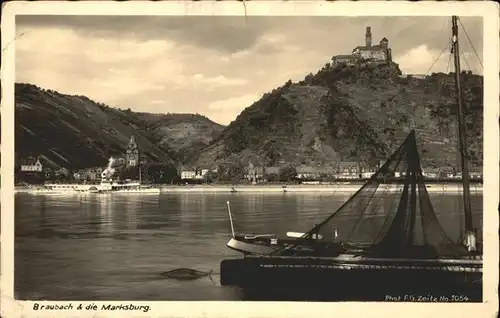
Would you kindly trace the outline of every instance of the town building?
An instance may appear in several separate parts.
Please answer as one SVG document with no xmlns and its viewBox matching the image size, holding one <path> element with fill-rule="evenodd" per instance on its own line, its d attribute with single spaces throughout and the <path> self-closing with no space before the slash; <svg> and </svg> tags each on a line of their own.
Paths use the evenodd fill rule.
<svg viewBox="0 0 500 318">
<path fill-rule="evenodd" d="M 425 179 L 430 180 L 438 180 L 440 177 L 441 173 L 439 168 L 434 168 L 430 167 L 428 168 L 424 168 L 422 172 L 422 175 Z"/>
<path fill-rule="evenodd" d="M 253 184 L 255 184 L 260 181 L 263 180 L 265 172 L 265 167 L 261 166 L 256 166 L 249 160 L 248 166 L 244 168 L 245 172 L 244 177 L 246 179 Z"/>
<path fill-rule="evenodd" d="M 39 158 L 30 157 L 26 159 L 25 159 L 23 163 L 20 168 L 22 172 L 42 172 L 43 170 L 43 166 Z"/>
<path fill-rule="evenodd" d="M 216 172 L 216 170 L 211 170 L 206 167 L 198 167 L 192 168 L 181 168 L 180 171 L 180 176 L 182 180 L 203 180 L 206 175 L 209 171 Z"/>
<path fill-rule="evenodd" d="M 482 170 L 484 170 L 480 167 L 472 167 L 469 172 L 471 180 L 479 180 L 483 178 L 483 174 Z"/>
<path fill-rule="evenodd" d="M 195 179 L 196 173 L 196 171 L 194 170 L 182 170 L 181 173 L 181 179 L 184 180 L 188 180 Z"/>
<path fill-rule="evenodd" d="M 96 181 L 101 180 L 101 176 L 104 169 L 101 167 L 92 167 L 94 168 L 89 168 L 74 172 L 73 174 L 73 178 L 78 181 Z"/>
<path fill-rule="evenodd" d="M 320 179 L 322 175 L 327 175 L 328 173 L 326 169 L 321 167 L 302 166 L 298 166 L 296 169 L 297 173 L 297 178 L 303 180 L 318 180 Z"/>
<path fill-rule="evenodd" d="M 358 162 L 354 162 L 340 161 L 338 163 L 334 173 L 334 178 L 337 179 L 358 179 L 360 171 L 359 164 Z"/>
<path fill-rule="evenodd" d="M 354 64 L 360 61 L 364 60 L 377 63 L 387 63 L 392 61 L 392 52 L 390 47 L 389 49 L 389 42 L 387 38 L 383 37 L 377 45 L 372 45 L 372 38 L 371 27 L 367 25 L 366 29 L 365 40 L 365 45 L 354 48 L 351 54 L 347 55 L 337 55 L 332 57 L 331 63 L 332 67 L 342 63 L 349 64 Z"/>
<path fill-rule="evenodd" d="M 363 170 L 361 173 L 361 179 L 366 179 L 366 180 L 371 178 L 374 174 L 375 176 L 376 171 L 372 170 Z"/>
</svg>

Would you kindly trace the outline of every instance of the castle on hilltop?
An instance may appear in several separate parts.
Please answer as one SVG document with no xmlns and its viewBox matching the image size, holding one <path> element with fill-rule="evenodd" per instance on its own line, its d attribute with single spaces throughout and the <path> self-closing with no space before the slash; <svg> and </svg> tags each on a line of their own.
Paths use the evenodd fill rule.
<svg viewBox="0 0 500 318">
<path fill-rule="evenodd" d="M 367 60 L 371 62 L 380 63 L 388 63 L 392 61 L 392 57 L 391 50 L 389 47 L 389 40 L 384 36 L 378 45 L 372 45 L 372 40 L 371 27 L 367 25 L 366 29 L 365 40 L 365 45 L 354 48 L 351 54 L 347 55 L 337 55 L 332 57 L 331 62 L 331 66 L 335 66 L 342 63 L 349 64 L 354 64 L 362 60 Z"/>
</svg>

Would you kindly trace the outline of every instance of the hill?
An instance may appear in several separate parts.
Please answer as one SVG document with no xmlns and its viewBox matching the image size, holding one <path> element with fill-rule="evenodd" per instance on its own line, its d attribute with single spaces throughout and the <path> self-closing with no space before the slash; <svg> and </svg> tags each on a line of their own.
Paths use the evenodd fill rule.
<svg viewBox="0 0 500 318">
<path fill-rule="evenodd" d="M 131 135 L 134 135 L 141 151 L 141 156 L 150 162 L 177 164 L 181 157 L 184 145 L 199 145 L 197 140 L 198 128 L 193 122 L 205 122 L 203 129 L 210 129 L 209 119 L 198 115 L 178 115 L 174 114 L 160 115 L 137 113 L 110 107 L 101 103 L 95 102 L 84 96 L 74 96 L 61 94 L 52 90 L 46 90 L 30 84 L 16 84 L 15 98 L 16 102 L 15 124 L 16 134 L 15 144 L 16 148 L 16 160 L 30 156 L 41 156 L 44 161 L 54 166 L 74 169 L 105 165 L 110 156 L 123 156 Z M 169 132 L 169 127 L 185 124 L 194 126 L 191 134 L 177 134 Z M 213 123 L 214 129 L 220 129 L 220 125 Z M 203 141 L 209 144 L 209 138 Z"/>
<path fill-rule="evenodd" d="M 163 114 L 137 113 L 138 118 L 150 124 L 150 130 L 160 137 L 156 144 L 161 148 L 168 148 L 174 153 L 177 160 L 182 163 L 188 161 L 197 156 L 200 151 L 205 148 L 215 139 L 216 140 L 225 127 L 212 121 L 206 117 L 198 114 L 182 114 L 178 113 L 172 114 Z"/>
<path fill-rule="evenodd" d="M 314 75 L 310 74 L 302 81 L 294 84 L 290 81 L 269 93 L 244 110 L 196 160 L 197 165 L 209 165 L 227 163 L 245 164 L 250 158 L 254 164 L 271 166 L 282 165 L 334 166 L 340 161 L 354 161 L 359 158 L 362 162 L 376 162 L 385 158 L 396 149 L 412 128 L 416 130 L 423 164 L 427 166 L 455 166 L 457 158 L 456 117 L 454 74 L 433 74 L 424 78 L 414 78 L 410 76 L 402 76 L 397 64 L 372 64 L 367 62 L 353 65 L 326 66 Z M 461 78 L 467 117 L 469 152 L 474 163 L 482 164 L 483 77 L 463 72 Z"/>
</svg>

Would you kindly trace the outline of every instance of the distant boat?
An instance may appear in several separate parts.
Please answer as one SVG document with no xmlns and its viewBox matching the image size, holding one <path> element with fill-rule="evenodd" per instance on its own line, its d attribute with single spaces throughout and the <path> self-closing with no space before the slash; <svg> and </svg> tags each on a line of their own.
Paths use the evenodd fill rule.
<svg viewBox="0 0 500 318">
<path fill-rule="evenodd" d="M 142 184 L 139 182 L 129 182 L 125 183 L 115 182 L 103 181 L 99 184 L 90 184 L 68 183 L 61 184 L 55 183 L 49 183 L 42 186 L 32 188 L 30 192 L 42 194 L 47 193 L 96 193 L 94 194 L 103 193 L 115 193 L 119 194 L 132 193 L 145 193 L 158 194 L 161 192 L 160 188 Z"/>
<path fill-rule="evenodd" d="M 43 186 L 32 188 L 30 192 L 42 194 L 49 193 L 92 193 L 96 194 L 105 193 L 130 194 L 134 193 L 151 194 L 158 194 L 161 192 L 161 188 L 148 185 L 142 184 L 141 168 L 139 168 L 139 182 L 120 182 L 114 181 L 108 177 L 107 172 L 109 168 L 102 172 L 102 178 L 99 184 L 66 183 L 48 183 Z"/>
</svg>

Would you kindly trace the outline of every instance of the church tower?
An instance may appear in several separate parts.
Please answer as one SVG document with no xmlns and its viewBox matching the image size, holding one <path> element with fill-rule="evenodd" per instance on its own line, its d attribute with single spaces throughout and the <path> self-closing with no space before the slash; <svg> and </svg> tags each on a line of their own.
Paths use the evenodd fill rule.
<svg viewBox="0 0 500 318">
<path fill-rule="evenodd" d="M 368 26 L 366 28 L 365 40 L 365 44 L 367 48 L 370 48 L 372 45 L 372 39 L 371 28 L 372 27 Z"/>
<path fill-rule="evenodd" d="M 134 167 L 138 165 L 139 161 L 139 149 L 134 136 L 132 136 L 129 142 L 126 152 L 126 161 L 127 167 Z"/>
</svg>

